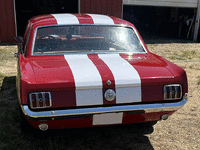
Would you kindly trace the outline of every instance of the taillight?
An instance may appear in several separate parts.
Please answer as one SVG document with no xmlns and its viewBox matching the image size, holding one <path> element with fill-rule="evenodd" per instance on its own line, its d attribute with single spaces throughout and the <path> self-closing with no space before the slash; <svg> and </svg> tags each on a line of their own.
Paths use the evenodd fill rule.
<svg viewBox="0 0 200 150">
<path fill-rule="evenodd" d="M 165 85 L 164 88 L 164 100 L 171 100 L 180 99 L 182 96 L 182 86 L 179 84 L 172 84 L 170 85 Z"/>
<path fill-rule="evenodd" d="M 47 108 L 52 106 L 52 103 L 51 96 L 50 92 L 34 92 L 36 93 L 31 93 L 29 94 L 30 106 L 32 109 L 41 108 Z"/>
</svg>

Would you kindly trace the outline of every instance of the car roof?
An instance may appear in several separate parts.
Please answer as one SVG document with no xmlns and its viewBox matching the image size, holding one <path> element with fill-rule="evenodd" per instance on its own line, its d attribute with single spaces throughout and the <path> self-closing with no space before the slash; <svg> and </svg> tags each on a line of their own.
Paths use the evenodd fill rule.
<svg viewBox="0 0 200 150">
<path fill-rule="evenodd" d="M 65 13 L 61 14 L 54 14 L 42 15 L 31 18 L 30 21 L 34 26 L 40 26 L 57 25 L 70 25 L 87 24 L 104 25 L 118 25 L 133 26 L 132 24 L 122 19 L 110 16 L 98 14 L 74 14 Z"/>
</svg>

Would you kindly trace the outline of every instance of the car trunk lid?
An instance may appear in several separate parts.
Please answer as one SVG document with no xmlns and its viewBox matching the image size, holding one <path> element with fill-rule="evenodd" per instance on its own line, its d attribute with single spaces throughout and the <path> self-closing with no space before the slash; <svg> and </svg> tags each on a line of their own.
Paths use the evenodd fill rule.
<svg viewBox="0 0 200 150">
<path fill-rule="evenodd" d="M 35 77 L 37 84 L 37 91 L 50 91 L 52 95 L 52 99 L 53 107 L 88 106 L 111 105 L 148 101 L 153 99 L 148 99 L 148 92 L 152 91 L 151 86 L 160 90 L 158 91 L 160 96 L 155 97 L 158 93 L 153 92 L 151 96 L 155 96 L 154 101 L 163 99 L 160 92 L 163 90 L 163 84 L 173 81 L 173 76 L 169 70 L 165 68 L 166 64 L 162 61 L 149 54 L 135 54 L 131 55 L 125 54 L 82 54 L 78 55 L 70 55 L 46 56 L 36 57 L 31 62 L 35 73 Z"/>
</svg>

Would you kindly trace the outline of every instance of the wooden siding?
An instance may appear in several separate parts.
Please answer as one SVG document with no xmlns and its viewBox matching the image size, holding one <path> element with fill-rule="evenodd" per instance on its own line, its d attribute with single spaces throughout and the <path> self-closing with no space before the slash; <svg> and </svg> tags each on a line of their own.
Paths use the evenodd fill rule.
<svg viewBox="0 0 200 150">
<path fill-rule="evenodd" d="M 123 0 L 124 5 L 136 5 L 151 6 L 158 6 L 173 7 L 178 7 L 193 8 L 197 8 L 198 0 Z"/>
<path fill-rule="evenodd" d="M 85 13 L 102 14 L 114 16 L 120 18 L 122 18 L 122 0 L 80 0 L 80 11 L 81 13 Z"/>
<path fill-rule="evenodd" d="M 14 37 L 16 36 L 15 19 L 14 4 L 14 0 L 1 0 L 0 17 L 0 41 L 3 42 L 14 42 Z"/>
</svg>

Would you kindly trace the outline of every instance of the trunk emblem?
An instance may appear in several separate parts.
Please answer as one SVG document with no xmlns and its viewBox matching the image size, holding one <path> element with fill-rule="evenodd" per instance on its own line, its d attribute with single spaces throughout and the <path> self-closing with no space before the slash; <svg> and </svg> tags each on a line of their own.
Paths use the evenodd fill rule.
<svg viewBox="0 0 200 150">
<path fill-rule="evenodd" d="M 114 90 L 110 89 L 109 89 L 105 92 L 104 97 L 107 99 L 105 100 L 111 101 L 115 99 L 116 95 Z"/>
<path fill-rule="evenodd" d="M 107 83 L 108 86 L 109 84 L 110 86 L 111 82 L 109 79 L 106 83 Z"/>
</svg>

